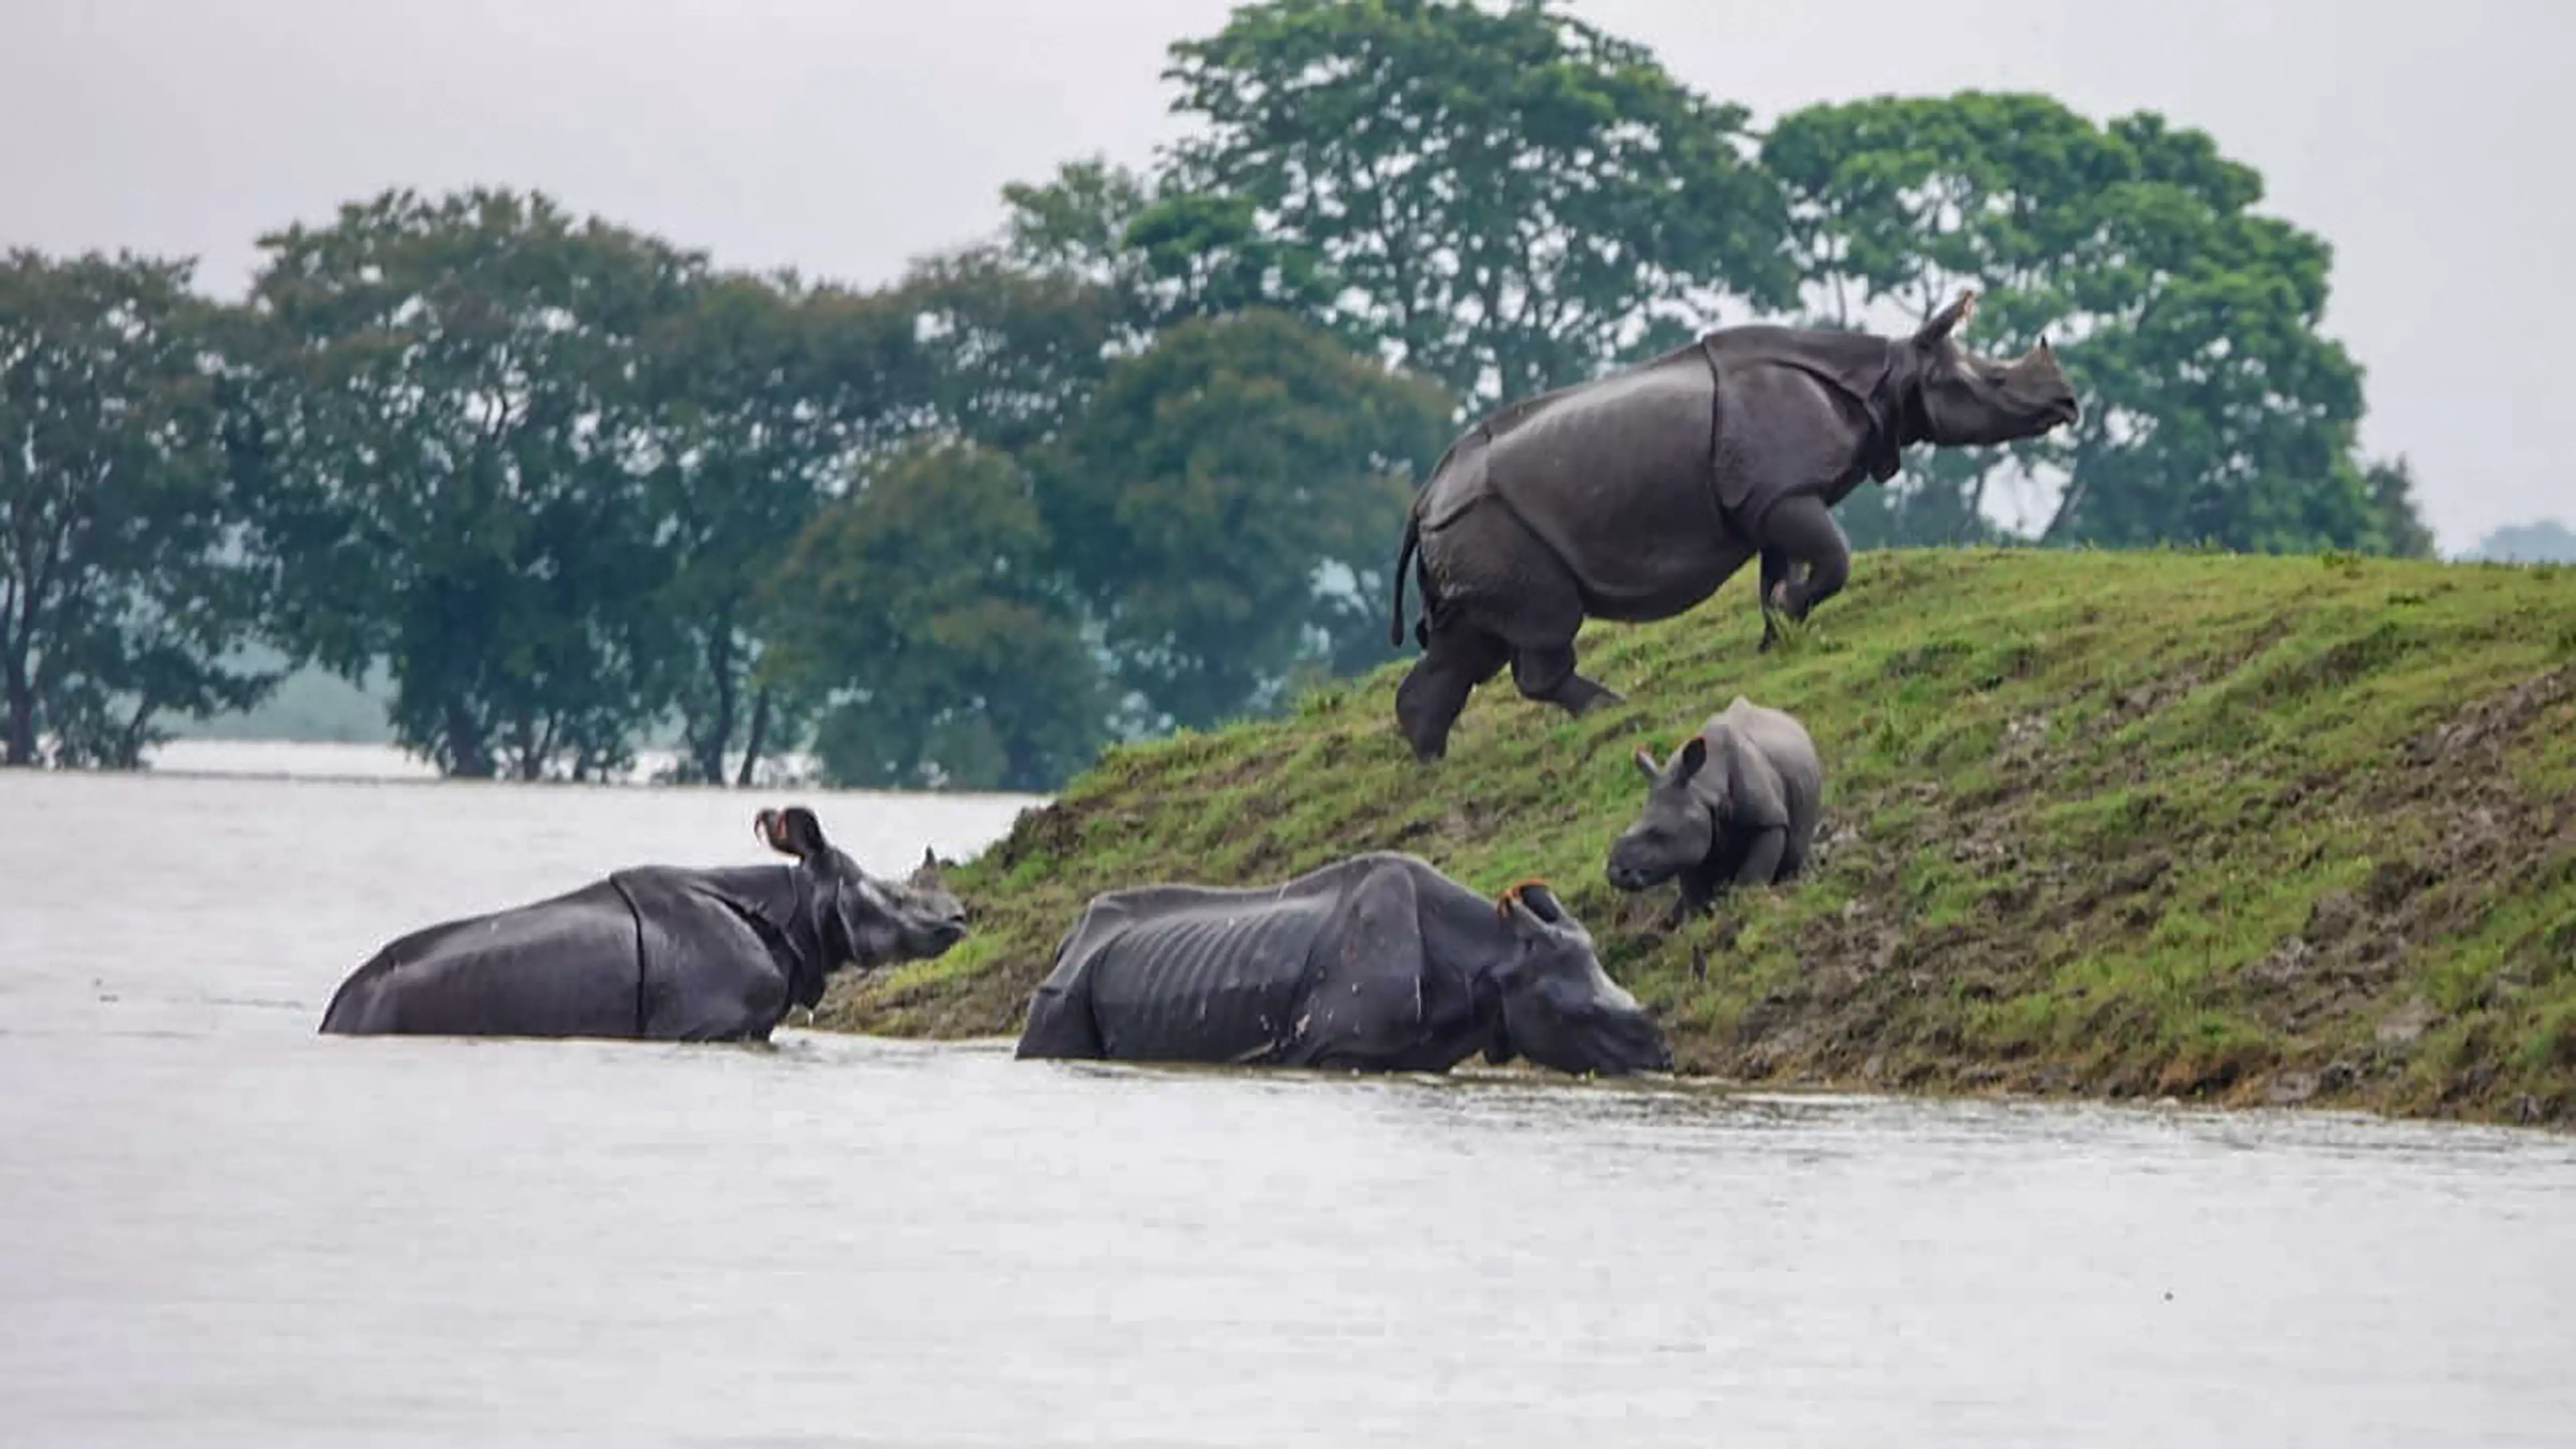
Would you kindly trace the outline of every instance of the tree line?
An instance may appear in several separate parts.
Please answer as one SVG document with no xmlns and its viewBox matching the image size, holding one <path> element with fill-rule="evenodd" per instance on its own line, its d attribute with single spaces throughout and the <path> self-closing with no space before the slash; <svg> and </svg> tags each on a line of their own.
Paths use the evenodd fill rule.
<svg viewBox="0 0 2576 1449">
<path fill-rule="evenodd" d="M 1085 156 L 1003 192 L 1003 226 L 873 287 L 717 268 L 704 253 L 522 191 L 388 192 L 266 235 L 249 295 L 228 303 L 192 291 L 192 261 L 125 254 L 0 259 L 0 758 L 13 765 L 133 766 L 170 716 L 246 708 L 296 664 L 389 675 L 394 736 L 453 775 L 585 779 L 627 767 L 645 731 L 676 726 L 685 780 L 747 782 L 764 759 L 805 746 L 844 784 L 1050 789 L 1110 740 L 1269 710 L 1302 684 L 1388 659 L 1380 613 L 1408 492 L 1464 420 L 1496 403 L 1582 380 L 1730 320 L 1908 326 L 1966 281 L 1984 288 L 1975 342 L 2003 352 L 2047 334 L 2087 396 L 2082 427 L 2010 449 L 1929 454 L 1842 510 L 1859 545 L 2001 542 L 2431 553 L 2404 461 L 2361 457 L 2362 371 L 2320 327 L 2332 254 L 2322 238 L 2259 212 L 2261 177 L 2151 112 L 2094 121 L 2043 95 L 1975 93 L 1814 105 L 1757 130 L 1745 108 L 1693 92 L 1640 47 L 1533 0 L 1496 12 L 1449 0 L 1266 0 L 1169 49 L 1173 107 L 1197 125 L 1144 170 Z M 256 641 L 288 666 L 243 664 Z"/>
</svg>

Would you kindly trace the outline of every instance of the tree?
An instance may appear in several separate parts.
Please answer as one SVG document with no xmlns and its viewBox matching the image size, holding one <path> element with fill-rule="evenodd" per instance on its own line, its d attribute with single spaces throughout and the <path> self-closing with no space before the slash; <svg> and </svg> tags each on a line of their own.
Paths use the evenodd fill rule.
<svg viewBox="0 0 2576 1449">
<path fill-rule="evenodd" d="M 713 279 L 646 337 L 640 385 L 646 400 L 636 459 L 648 479 L 643 498 L 667 577 L 653 606 L 684 637 L 674 684 L 682 725 L 682 778 L 721 784 L 734 758 L 736 783 L 750 785 L 765 751 L 792 743 L 797 703 L 758 678 L 763 642 L 756 628 L 756 590 L 819 508 L 913 420 L 924 403 L 909 314 L 881 297 L 778 279 L 733 275 Z"/>
<path fill-rule="evenodd" d="M 1037 270 L 1019 263 L 1001 246 L 981 244 L 917 262 L 886 299 L 886 305 L 912 319 L 927 382 L 921 423 L 1014 454 L 1056 436 L 1095 385 L 1121 332 L 1121 297 L 1110 287 L 1069 270 Z"/>
<path fill-rule="evenodd" d="M 1449 399 L 1429 382 L 1392 373 L 1307 324 L 1272 310 L 1181 322 L 1140 356 L 1117 362 L 1067 437 L 1042 495 L 1060 556 L 1103 628 L 1123 682 L 1142 693 L 1159 715 L 1196 728 L 1263 706 L 1299 660 L 1319 656 L 1344 666 L 1385 657 L 1380 608 L 1413 477 L 1444 445 Z"/>
<path fill-rule="evenodd" d="M 547 197 L 478 189 L 433 200 L 402 190 L 344 207 L 329 228 L 293 227 L 260 239 L 267 256 L 249 304 L 267 334 L 246 452 L 287 503 L 280 526 L 297 567 L 289 621 L 299 642 L 351 679 L 380 657 L 390 660 L 396 737 L 456 775 L 599 775 L 628 761 L 634 734 L 668 705 L 681 638 L 651 603 L 666 581 L 633 455 L 645 337 L 686 306 L 704 271 L 701 258 L 596 219 L 576 222 Z"/>
<path fill-rule="evenodd" d="M 1697 330 L 1723 292 L 1775 303 L 1790 296 L 1777 188 L 1744 155 L 1745 110 L 1705 100 L 1671 78 L 1644 48 L 1612 37 L 1537 0 L 1518 0 L 1497 13 L 1460 0 L 1270 0 L 1238 7 L 1216 35 L 1175 43 L 1166 76 L 1182 88 L 1172 109 L 1199 118 L 1203 130 L 1171 153 L 1174 191 L 1249 200 L 1261 235 L 1312 257 L 1340 291 L 1318 320 L 1385 343 L 1390 360 L 1442 382 L 1462 401 L 1482 405 L 1585 379 L 1612 362 Z"/>
<path fill-rule="evenodd" d="M 2469 552 L 2469 557 L 2506 562 L 2576 564 L 2576 530 L 2555 519 L 2539 519 L 2528 523 L 2497 528 L 2486 535 Z"/>
<path fill-rule="evenodd" d="M 1321 254 L 1311 246 L 1263 233 L 1253 200 L 1242 195 L 1193 191 L 1168 173 L 1156 182 L 1098 156 L 1065 163 L 1048 183 L 1011 183 L 1003 188 L 1007 214 L 1002 251 L 1015 264 L 1036 272 L 1081 278 L 1117 300 L 1117 351 L 1139 351 L 1161 330 L 1191 317 L 1220 316 L 1256 307 L 1276 308 L 1311 318 L 1331 318 L 1334 288 Z M 1375 339 L 1351 338 L 1355 346 L 1371 346 Z"/>
<path fill-rule="evenodd" d="M 854 786 L 1049 789 L 1086 764 L 1106 734 L 1107 701 L 1095 657 L 1081 635 L 1078 616 L 1045 568 L 1050 540 L 1026 471 L 1004 453 L 970 442 L 934 438 L 903 447 L 873 466 L 863 488 L 826 506 L 804 530 L 762 589 L 772 646 L 763 673 L 778 684 L 824 701 L 815 744 L 833 780 Z"/>
<path fill-rule="evenodd" d="M 258 636 L 266 566 L 251 538 L 252 510 L 224 463 L 216 309 L 187 290 L 194 262 L 94 253 L 56 262 L 26 250 L 0 256 L 0 704 L 0 764 L 132 767 L 163 737 L 155 721 L 168 710 L 200 714 L 255 705 L 283 672 L 230 667 L 224 658 Z"/>
<path fill-rule="evenodd" d="M 2395 459 L 2371 462 L 2363 471 L 2363 481 L 2378 519 L 2378 532 L 2383 550 L 2396 557 L 2433 558 L 2437 556 L 2436 539 L 2431 529 L 2423 522 L 2416 502 L 2416 484 L 2409 461 L 2403 455 Z"/>
<path fill-rule="evenodd" d="M 2039 540 L 2124 545 L 2170 540 L 2213 541 L 2242 549 L 2405 548 L 2415 527 L 2410 504 L 2396 511 L 2353 456 L 2362 401 L 2360 369 L 2320 328 L 2331 253 L 2313 234 L 2251 210 L 2263 197 L 2259 174 L 2222 156 L 2209 138 L 2144 112 L 2097 126 L 2047 96 L 1966 92 L 1946 98 L 1880 98 L 1808 108 L 1783 118 L 1764 142 L 1762 161 L 1788 191 L 1792 242 L 1809 318 L 1824 325 L 1913 324 L 1965 284 L 1985 289 L 1977 324 L 1987 349 L 2008 352 L 2049 334 L 2087 398 L 2081 427 L 1999 451 L 1938 454 L 1910 466 L 1875 520 L 1893 542 L 1961 541 L 1984 535 L 1994 485 L 2014 481 L 2042 511 Z"/>
</svg>

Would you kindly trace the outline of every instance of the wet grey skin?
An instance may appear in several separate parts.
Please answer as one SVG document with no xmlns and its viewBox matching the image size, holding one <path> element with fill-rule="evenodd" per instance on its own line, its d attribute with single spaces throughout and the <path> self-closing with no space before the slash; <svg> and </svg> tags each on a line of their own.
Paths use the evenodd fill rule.
<svg viewBox="0 0 2576 1449">
<path fill-rule="evenodd" d="M 966 909 L 944 885 L 933 853 L 902 881 L 871 876 L 827 840 L 812 811 L 798 806 L 755 815 L 754 832 L 792 864 L 704 869 L 647 866 L 624 869 L 563 895 L 421 929 L 390 942 L 343 981 L 322 1017 L 321 1033 L 610 1038 L 692 1041 L 765 1041 L 791 1006 L 814 1007 L 833 973 L 940 955 L 967 935 Z"/>
<path fill-rule="evenodd" d="M 1527 882 L 1488 899 L 1411 854 L 1374 851 L 1346 858 L 1269 888 L 1159 884 L 1096 895 L 1059 943 L 1049 976 L 1033 992 L 1017 1057 L 1341 1069 L 1364 1072 L 1444 1072 L 1480 1050 L 1491 1064 L 1521 1058 L 1564 1073 L 1612 1075 L 1671 1069 L 1670 1046 L 1649 1012 L 1604 973 L 1587 930 L 1543 883 Z"/>
<path fill-rule="evenodd" d="M 1671 921 L 1708 910 L 1719 895 L 1738 886 L 1766 886 L 1792 879 L 1805 867 L 1821 807 L 1825 773 L 1809 732 L 1790 714 L 1737 696 L 1661 762 L 1641 748 L 1633 759 L 1647 786 L 1640 813 L 1612 842 L 1604 871 L 1611 885 L 1623 891 L 1640 892 L 1676 880 L 1679 895 Z"/>
<path fill-rule="evenodd" d="M 1577 671 L 1575 636 L 1586 618 L 1636 622 L 1675 617 L 1705 600 L 1747 563 L 1758 559 L 1764 650 L 1772 646 L 1779 616 L 1800 622 L 1848 582 L 1850 549 L 1831 511 L 1864 480 L 1893 477 L 1904 446 L 1996 446 L 2078 422 L 2080 403 L 2047 340 L 2012 361 L 1984 358 L 1958 348 L 1952 334 L 1974 311 L 1971 290 L 1907 337 L 1762 325 L 1727 328 L 1623 372 L 1508 405 L 1476 423 L 1452 443 L 1414 499 L 1393 567 L 1390 644 L 1401 645 L 1408 560 L 1423 601 L 1413 635 L 1424 651 L 1397 688 L 1396 723 L 1419 761 L 1438 760 L 1471 693 L 1509 667 L 1520 694 L 1580 714 L 1623 697 Z"/>
</svg>

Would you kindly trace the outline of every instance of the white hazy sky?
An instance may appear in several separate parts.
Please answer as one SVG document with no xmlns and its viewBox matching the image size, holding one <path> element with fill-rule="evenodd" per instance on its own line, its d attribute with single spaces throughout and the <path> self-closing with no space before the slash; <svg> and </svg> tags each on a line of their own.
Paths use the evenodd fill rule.
<svg viewBox="0 0 2576 1449">
<path fill-rule="evenodd" d="M 1176 130 L 1159 74 L 1167 41 L 1220 26 L 1224 0 L 0 0 L 0 245 L 197 254 L 204 286 L 237 296 L 254 266 L 256 234 L 390 186 L 529 185 L 741 266 L 785 265 L 857 283 L 889 280 L 911 256 L 981 234 L 998 221 L 998 187 L 1091 151 L 1139 163 Z M 2502 523 L 2576 514 L 2576 486 L 2549 447 L 2559 345 L 2576 333 L 2576 289 L 2560 268 L 2576 248 L 2576 201 L 2564 150 L 2576 133 L 2576 4 L 2544 0 L 1573 0 L 1577 14 L 1651 47 L 1688 83 L 1769 116 L 1814 100 L 1967 88 L 2047 90 L 2096 118 L 2143 107 L 2204 130 L 2268 178 L 2270 209 L 2328 237 L 2337 251 L 2329 325 L 2368 369 L 2368 447 L 2411 456 L 2446 553 Z"/>
</svg>

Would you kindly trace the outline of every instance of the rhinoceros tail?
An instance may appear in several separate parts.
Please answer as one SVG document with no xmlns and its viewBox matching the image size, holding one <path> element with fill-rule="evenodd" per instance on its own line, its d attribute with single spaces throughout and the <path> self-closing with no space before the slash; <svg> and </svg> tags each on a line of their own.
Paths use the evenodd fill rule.
<svg viewBox="0 0 2576 1449">
<path fill-rule="evenodd" d="M 1391 648 L 1401 648 L 1404 636 L 1403 622 L 1405 581 L 1410 564 L 1416 552 L 1419 539 L 1419 514 L 1417 510 L 1409 510 L 1406 528 L 1399 549 L 1393 574 L 1389 640 Z"/>
</svg>

